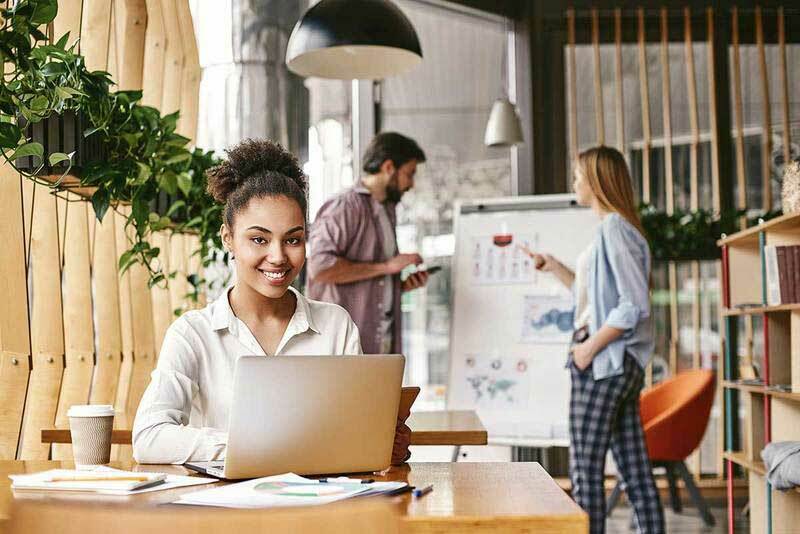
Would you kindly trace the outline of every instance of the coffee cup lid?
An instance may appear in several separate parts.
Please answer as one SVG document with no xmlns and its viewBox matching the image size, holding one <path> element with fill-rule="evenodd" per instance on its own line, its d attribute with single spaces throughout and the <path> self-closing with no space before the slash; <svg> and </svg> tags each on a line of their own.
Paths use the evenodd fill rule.
<svg viewBox="0 0 800 534">
<path fill-rule="evenodd" d="M 69 408 L 67 415 L 69 417 L 93 417 L 114 416 L 114 410 L 112 405 L 104 405 L 96 404 L 94 405 L 74 405 Z"/>
</svg>

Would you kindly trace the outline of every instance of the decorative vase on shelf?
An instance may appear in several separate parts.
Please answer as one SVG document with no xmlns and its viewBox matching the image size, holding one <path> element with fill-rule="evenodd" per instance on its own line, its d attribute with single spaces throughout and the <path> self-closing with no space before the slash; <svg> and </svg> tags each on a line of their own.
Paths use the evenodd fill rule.
<svg viewBox="0 0 800 534">
<path fill-rule="evenodd" d="M 782 209 L 785 214 L 800 212 L 800 162 L 794 161 L 787 165 L 784 169 L 782 191 Z"/>
</svg>

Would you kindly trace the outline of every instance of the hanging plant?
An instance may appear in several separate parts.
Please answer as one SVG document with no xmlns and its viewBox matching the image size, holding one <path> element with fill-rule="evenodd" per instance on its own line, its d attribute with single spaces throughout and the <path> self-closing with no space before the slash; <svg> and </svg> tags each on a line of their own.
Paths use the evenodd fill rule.
<svg viewBox="0 0 800 534">
<path fill-rule="evenodd" d="M 198 232 L 204 266 L 211 261 L 219 248 L 219 208 L 205 193 L 205 170 L 217 163 L 212 153 L 186 147 L 190 140 L 176 133 L 178 112 L 163 117 L 157 109 L 141 105 L 141 91 L 110 91 L 114 83 L 107 72 L 88 71 L 75 43 L 69 45 L 69 33 L 51 45 L 40 27 L 53 21 L 58 10 L 56 0 L 21 0 L 12 7 L 2 10 L 3 24 L 0 30 L 0 53 L 6 65 L 5 76 L 0 78 L 0 148 L 3 158 L 26 178 L 59 191 L 63 179 L 69 174 L 76 177 L 81 187 L 94 188 L 90 203 L 98 220 L 102 220 L 110 208 L 116 209 L 123 204 L 131 206 L 125 213 L 126 225 L 134 228 L 129 249 L 121 253 L 119 264 L 121 275 L 133 264 L 140 263 L 150 271 L 150 285 L 166 282 L 169 275 L 152 266 L 160 251 L 148 242 L 153 232 L 169 229 Z M 176 199 L 169 213 L 161 216 L 152 209 L 161 192 L 167 193 Z M 43 177 L 58 174 L 56 179 Z"/>
<path fill-rule="evenodd" d="M 657 261 L 713 260 L 720 258 L 720 249 L 716 242 L 725 234 L 731 234 L 740 230 L 740 219 L 748 214 L 746 210 L 727 210 L 716 216 L 710 211 L 701 209 L 692 211 L 678 209 L 671 215 L 648 204 L 641 204 L 640 209 L 640 217 L 650 246 L 652 258 Z M 756 225 L 761 220 L 767 220 L 781 214 L 780 210 L 751 216 L 748 220 L 748 226 Z"/>
</svg>

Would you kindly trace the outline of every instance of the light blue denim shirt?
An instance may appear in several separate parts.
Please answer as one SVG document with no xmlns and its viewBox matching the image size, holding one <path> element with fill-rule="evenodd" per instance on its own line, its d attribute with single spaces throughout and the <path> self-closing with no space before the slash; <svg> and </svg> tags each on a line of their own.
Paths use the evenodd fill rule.
<svg viewBox="0 0 800 534">
<path fill-rule="evenodd" d="M 625 352 L 630 353 L 643 369 L 652 358 L 654 347 L 653 329 L 650 308 L 649 282 L 651 261 L 649 247 L 645 239 L 634 226 L 616 212 L 604 217 L 597 232 L 589 261 L 587 287 L 588 305 L 591 311 L 590 331 L 593 335 L 604 325 L 623 330 L 623 335 L 612 342 L 597 354 L 592 363 L 593 376 L 595 380 L 622 374 Z"/>
</svg>

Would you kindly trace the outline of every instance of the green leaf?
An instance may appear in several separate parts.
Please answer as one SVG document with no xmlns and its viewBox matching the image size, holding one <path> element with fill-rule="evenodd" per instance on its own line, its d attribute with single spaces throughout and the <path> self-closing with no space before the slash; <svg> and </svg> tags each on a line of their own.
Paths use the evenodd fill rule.
<svg viewBox="0 0 800 534">
<path fill-rule="evenodd" d="M 49 155 L 48 160 L 50 166 L 54 166 L 64 161 L 71 161 L 74 152 L 68 155 L 64 153 L 56 152 Z"/>
<path fill-rule="evenodd" d="M 168 217 L 172 217 L 179 209 L 183 208 L 186 204 L 183 200 L 178 200 L 172 204 L 166 213 L 167 218 Z"/>
<path fill-rule="evenodd" d="M 37 157 L 41 160 L 43 156 L 43 147 L 40 143 L 34 142 L 28 142 L 18 147 L 9 159 L 13 160 L 19 158 L 31 156 Z"/>
<path fill-rule="evenodd" d="M 92 196 L 91 201 L 97 220 L 102 222 L 104 216 L 108 209 L 110 204 L 108 192 L 102 188 L 98 188 Z"/>
<path fill-rule="evenodd" d="M 55 44 L 54 46 L 63 50 L 65 50 L 69 37 L 69 32 L 68 32 L 62 36 Z"/>
<path fill-rule="evenodd" d="M 41 112 L 46 110 L 48 106 L 49 102 L 47 97 L 43 95 L 38 95 L 32 99 L 29 104 L 30 109 L 36 112 Z"/>
<path fill-rule="evenodd" d="M 17 146 L 22 134 L 18 126 L 14 124 L 6 122 L 0 122 L 0 147 L 10 149 Z"/>
<path fill-rule="evenodd" d="M 138 161 L 137 160 L 136 164 L 138 168 L 138 174 L 135 180 L 133 185 L 141 185 L 145 183 L 150 178 L 151 174 L 151 170 L 149 166 Z"/>
<path fill-rule="evenodd" d="M 72 93 L 68 91 L 63 87 L 56 87 L 55 90 L 56 95 L 63 100 L 67 100 L 72 98 L 73 97 Z"/>
<path fill-rule="evenodd" d="M 179 174 L 177 178 L 177 183 L 178 187 L 185 196 L 189 197 L 191 192 L 192 186 L 192 179 L 189 174 L 184 172 Z"/>
<path fill-rule="evenodd" d="M 167 192 L 169 194 L 174 196 L 177 192 L 177 183 L 178 177 L 174 172 L 168 171 L 160 177 L 159 184 L 160 188 Z"/>
<path fill-rule="evenodd" d="M 33 13 L 30 18 L 30 22 L 35 25 L 40 25 L 47 24 L 53 21 L 57 15 L 58 9 L 57 0 L 39 0 L 34 5 Z"/>
<path fill-rule="evenodd" d="M 159 272 L 159 273 L 149 279 L 148 283 L 148 287 L 151 289 L 162 282 L 166 281 L 166 279 L 163 273 Z"/>
<path fill-rule="evenodd" d="M 169 158 L 165 161 L 165 165 L 171 165 L 187 161 L 191 159 L 191 154 L 187 152 L 183 152 L 173 156 Z"/>
<path fill-rule="evenodd" d="M 132 250 L 126 250 L 120 257 L 118 261 L 118 269 L 122 270 L 125 265 L 129 263 L 134 253 Z"/>
</svg>

